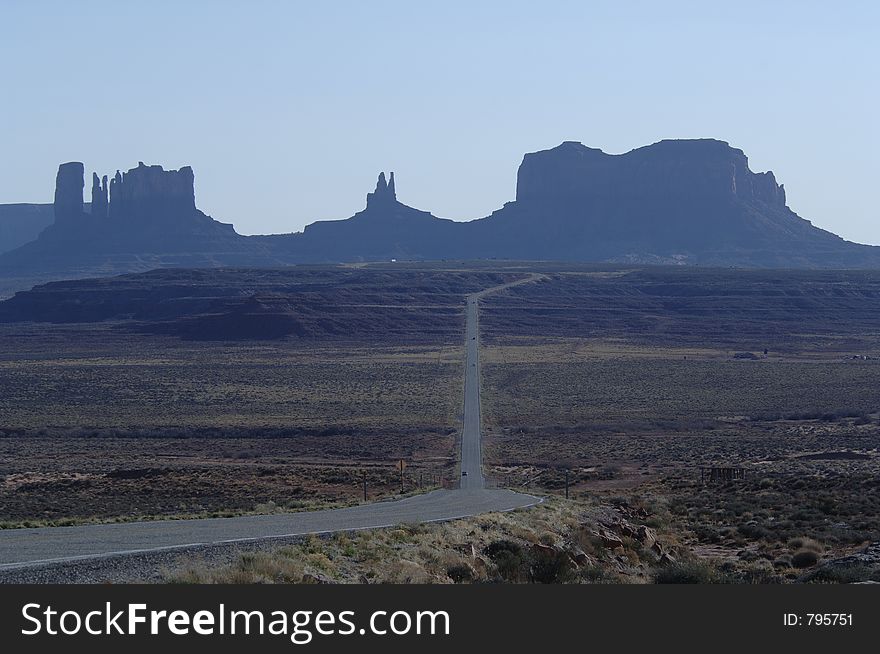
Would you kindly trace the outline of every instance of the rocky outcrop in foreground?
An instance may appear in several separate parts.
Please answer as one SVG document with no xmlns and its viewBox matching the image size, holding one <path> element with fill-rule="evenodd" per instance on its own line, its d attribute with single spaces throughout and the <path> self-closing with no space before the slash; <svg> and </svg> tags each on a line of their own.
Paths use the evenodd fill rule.
<svg viewBox="0 0 880 654">
<path fill-rule="evenodd" d="M 817 583 L 880 583 L 880 542 L 872 542 L 861 550 L 850 555 L 822 562 L 819 566 L 802 577 L 799 581 Z"/>
</svg>

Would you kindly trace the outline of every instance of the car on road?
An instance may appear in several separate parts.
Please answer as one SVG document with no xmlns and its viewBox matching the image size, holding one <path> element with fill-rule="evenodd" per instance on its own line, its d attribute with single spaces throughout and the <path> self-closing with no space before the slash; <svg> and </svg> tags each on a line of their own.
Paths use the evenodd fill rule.
<svg viewBox="0 0 880 654">
<path fill-rule="evenodd" d="M 468 474 L 468 472 L 466 471 L 462 471 L 462 477 L 466 477 Z"/>
</svg>

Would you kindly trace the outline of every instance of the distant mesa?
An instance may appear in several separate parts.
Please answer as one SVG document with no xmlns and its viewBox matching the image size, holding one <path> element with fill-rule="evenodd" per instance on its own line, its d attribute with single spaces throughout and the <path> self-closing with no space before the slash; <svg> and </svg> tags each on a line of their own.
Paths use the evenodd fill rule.
<svg viewBox="0 0 880 654">
<path fill-rule="evenodd" d="M 753 173 L 743 152 L 720 140 L 701 139 L 663 141 L 616 156 L 573 142 L 565 142 L 552 149 L 526 154 L 518 171 L 516 199 L 486 219 L 485 231 L 497 234 L 495 254 L 517 258 L 544 258 L 583 261 L 601 261 L 763 267 L 848 267 L 880 263 L 879 250 L 852 245 L 800 218 L 786 206 L 786 194 L 772 172 Z"/>
<path fill-rule="evenodd" d="M 174 170 L 164 170 L 162 166 L 140 164 L 125 172 L 116 171 L 112 178 L 92 173 L 91 203 L 83 204 L 85 166 L 80 162 L 69 162 L 59 165 L 53 208 L 54 222 L 43 230 L 36 239 L 0 256 L 0 277 L 40 275 L 47 279 L 69 278 L 94 274 L 113 274 L 173 266 L 256 265 L 266 259 L 256 253 L 261 248 L 237 235 L 231 225 L 217 222 L 196 208 L 193 169 L 187 166 Z"/>
<path fill-rule="evenodd" d="M 486 218 L 455 223 L 399 202 L 394 174 L 380 173 L 374 190 L 366 195 L 366 207 L 347 219 L 312 222 L 300 233 L 245 237 L 201 212 L 196 206 L 193 169 L 165 170 L 160 166 L 143 164 L 110 177 L 92 173 L 91 203 L 83 204 L 84 164 L 75 161 L 60 165 L 56 179 L 54 223 L 44 229 L 16 230 L 18 240 L 39 232 L 39 238 L 0 255 L 0 277 L 54 279 L 113 274 L 165 267 L 268 266 L 309 263 L 458 259 L 504 259 L 785 268 L 880 268 L 880 248 L 851 243 L 804 220 L 787 207 L 785 190 L 771 172 L 752 172 L 744 152 L 715 139 L 662 141 L 615 156 L 570 140 L 548 150 L 526 154 L 517 172 L 516 197 Z M 41 214 L 29 205 L 0 205 L 0 219 L 19 226 Z"/>
<path fill-rule="evenodd" d="M 747 157 L 741 150 L 730 147 L 726 142 L 710 139 L 664 141 L 619 155 L 610 155 L 577 142 L 566 142 L 553 149 L 526 154 L 518 171 L 516 201 L 561 202 L 584 201 L 602 197 L 677 198 L 689 201 L 705 198 L 735 198 L 745 201 L 761 202 L 776 207 L 784 207 L 786 202 L 784 188 L 777 184 L 773 172 L 754 173 L 749 169 Z"/>
</svg>

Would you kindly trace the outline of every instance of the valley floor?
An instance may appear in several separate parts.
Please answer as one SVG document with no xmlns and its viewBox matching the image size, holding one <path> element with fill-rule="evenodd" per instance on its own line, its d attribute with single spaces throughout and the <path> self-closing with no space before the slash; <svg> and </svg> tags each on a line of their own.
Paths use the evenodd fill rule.
<svg viewBox="0 0 880 654">
<path fill-rule="evenodd" d="M 880 576 L 870 564 L 856 573 L 815 576 L 830 563 L 880 540 L 880 404 L 875 391 L 880 381 L 880 274 L 853 272 L 715 271 L 498 264 L 493 280 L 540 272 L 542 279 L 481 300 L 483 461 L 489 483 L 549 497 L 544 508 L 423 527 L 406 527 L 215 553 L 193 552 L 132 573 L 152 580 L 397 581 L 538 581 L 531 569 L 555 569 L 557 581 L 727 581 L 788 582 L 812 578 L 845 582 Z M 285 512 L 359 503 L 365 476 L 371 500 L 400 494 L 399 460 L 405 460 L 404 494 L 456 483 L 462 392 L 463 303 L 458 323 L 418 342 L 376 329 L 348 342 L 330 335 L 269 341 L 201 342 L 131 330 L 125 321 L 67 324 L 12 323 L 0 326 L 5 347 L 0 357 L 0 519 L 6 527 Z M 376 296 L 391 291 L 388 316 L 407 290 L 378 267 Z M 455 287 L 474 290 L 460 266 Z M 645 527 L 661 545 L 654 549 L 638 528 Z M 442 273 L 430 267 L 432 284 L 442 283 Z M 369 287 L 369 266 L 358 284 Z"/>
</svg>

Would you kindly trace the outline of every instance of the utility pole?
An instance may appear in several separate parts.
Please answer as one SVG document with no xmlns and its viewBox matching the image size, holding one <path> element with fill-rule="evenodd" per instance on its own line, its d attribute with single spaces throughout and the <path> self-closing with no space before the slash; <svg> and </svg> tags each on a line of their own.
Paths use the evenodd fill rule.
<svg viewBox="0 0 880 654">
<path fill-rule="evenodd" d="M 565 470 L 565 499 L 568 500 L 569 498 L 569 470 L 567 467 Z"/>
<path fill-rule="evenodd" d="M 365 469 L 363 472 L 362 470 L 363 492 L 363 499 L 365 503 L 367 500 L 367 474 Z"/>
<path fill-rule="evenodd" d="M 419 489 L 421 490 L 423 486 L 423 472 L 424 471 L 420 470 L 419 475 Z"/>
</svg>

